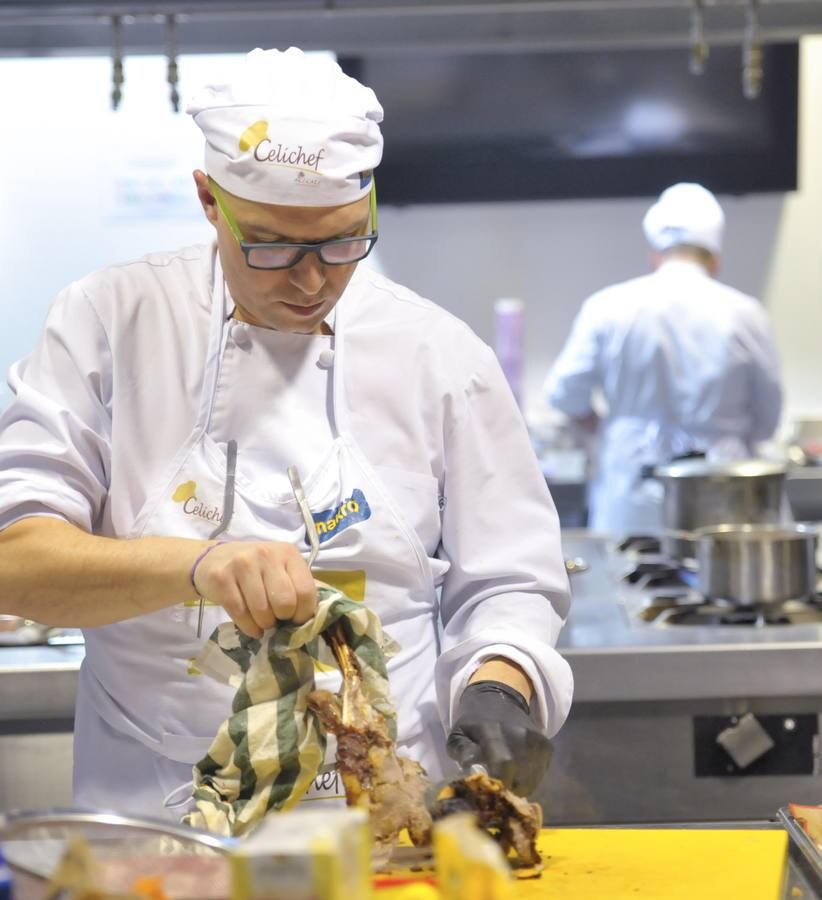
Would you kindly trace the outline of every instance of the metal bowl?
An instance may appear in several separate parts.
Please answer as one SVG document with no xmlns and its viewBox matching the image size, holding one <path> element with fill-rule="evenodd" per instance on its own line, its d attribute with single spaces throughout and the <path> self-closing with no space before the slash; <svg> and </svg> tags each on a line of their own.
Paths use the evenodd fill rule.
<svg viewBox="0 0 822 900">
<path fill-rule="evenodd" d="M 175 825 L 170 822 L 132 817 L 106 812 L 71 810 L 49 810 L 40 812 L 18 812 L 0 815 L 0 844 L 13 878 L 15 900 L 41 900 L 45 897 L 49 880 L 71 840 L 82 836 L 100 864 L 107 896 L 126 894 L 137 877 L 160 877 L 165 894 L 172 900 L 222 900 L 230 896 L 230 870 L 228 854 L 232 841 L 209 833 Z"/>
</svg>

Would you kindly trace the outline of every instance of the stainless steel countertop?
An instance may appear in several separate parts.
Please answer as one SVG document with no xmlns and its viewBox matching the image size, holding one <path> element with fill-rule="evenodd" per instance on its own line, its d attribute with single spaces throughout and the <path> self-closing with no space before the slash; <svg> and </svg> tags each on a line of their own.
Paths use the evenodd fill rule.
<svg viewBox="0 0 822 900">
<path fill-rule="evenodd" d="M 43 646 L 0 647 L 0 682 L 3 686 L 0 692 L 0 721 L 21 720 L 65 719 L 73 717 L 78 673 L 84 654 L 84 647 L 80 645 L 56 646 Z"/>
<path fill-rule="evenodd" d="M 607 540 L 584 530 L 563 532 L 563 549 L 566 557 L 583 557 L 591 566 L 587 572 L 572 575 L 573 606 L 557 647 L 570 664 L 575 678 L 574 702 L 617 702 L 786 697 L 822 697 L 822 625 L 781 626 L 661 627 L 632 619 L 622 599 L 617 566 L 625 563 L 610 552 Z M 72 717 L 78 672 L 84 653 L 83 646 L 0 647 L 0 721 L 67 718 Z"/>
<path fill-rule="evenodd" d="M 630 604 L 621 601 L 630 595 L 630 589 L 620 585 L 619 570 L 627 563 L 609 551 L 609 541 L 582 530 L 563 532 L 563 549 L 566 557 L 582 557 L 591 565 L 588 571 L 571 576 L 573 602 L 570 616 L 560 636 L 558 648 L 570 663 L 575 676 L 575 702 L 671 700 L 709 698 L 822 696 L 822 625 L 741 626 L 660 626 L 633 619 L 629 614 Z"/>
</svg>

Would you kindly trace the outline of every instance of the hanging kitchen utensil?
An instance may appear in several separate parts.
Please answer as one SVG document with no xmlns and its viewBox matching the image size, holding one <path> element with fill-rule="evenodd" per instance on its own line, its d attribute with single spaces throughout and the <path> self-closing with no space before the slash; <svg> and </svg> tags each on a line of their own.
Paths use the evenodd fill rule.
<svg viewBox="0 0 822 900">
<path fill-rule="evenodd" d="M 693 0 L 691 12 L 690 45 L 689 68 L 690 74 L 699 75 L 703 74 L 709 53 L 709 49 L 704 32 L 704 15 L 703 0 Z"/>
<path fill-rule="evenodd" d="M 757 99 L 761 92 L 763 77 L 763 56 L 759 16 L 759 0 L 748 0 L 748 6 L 746 12 L 746 23 L 742 51 L 742 79 L 743 95 L 748 99 Z"/>
<path fill-rule="evenodd" d="M 112 31 L 112 81 L 111 104 L 112 110 L 116 111 L 119 107 L 122 97 L 122 86 L 124 82 L 123 45 L 122 16 L 116 15 L 111 17 Z"/>
<path fill-rule="evenodd" d="M 178 84 L 178 71 L 177 56 L 178 52 L 177 33 L 177 19 L 175 15 L 166 15 L 167 35 L 167 81 L 170 87 L 170 100 L 172 108 L 175 113 L 179 112 L 179 102 L 180 98 L 177 86 Z"/>
</svg>

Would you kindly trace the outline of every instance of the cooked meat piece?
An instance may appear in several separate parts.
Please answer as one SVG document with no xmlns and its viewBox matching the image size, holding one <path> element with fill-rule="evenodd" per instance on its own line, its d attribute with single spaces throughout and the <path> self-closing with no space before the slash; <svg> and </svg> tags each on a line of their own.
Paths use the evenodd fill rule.
<svg viewBox="0 0 822 900">
<path fill-rule="evenodd" d="M 477 773 L 452 782 L 440 791 L 437 797 L 433 814 L 436 820 L 457 811 L 469 811 L 475 814 L 479 826 L 490 833 L 498 840 L 506 854 L 513 850 L 515 857 L 514 863 L 523 866 L 536 866 L 540 864 L 540 857 L 536 847 L 536 841 L 542 825 L 542 811 L 539 804 L 532 803 L 508 790 L 502 782 L 485 774 Z"/>
<path fill-rule="evenodd" d="M 430 785 L 421 766 L 413 761 L 398 755 L 384 717 L 369 701 L 365 692 L 358 662 L 346 641 L 341 625 L 337 623 L 324 635 L 332 650 L 342 673 L 341 698 L 326 691 L 313 691 L 308 698 L 309 706 L 318 716 L 323 727 L 337 736 L 337 764 L 343 780 L 348 805 L 366 809 L 370 814 L 375 845 L 374 860 L 378 866 L 386 862 L 403 828 L 407 828 L 412 841 L 417 846 L 430 844 L 432 821 L 425 802 L 425 794 Z"/>
<path fill-rule="evenodd" d="M 818 848 L 822 851 L 822 805 L 814 806 L 790 803 L 789 808 L 791 814 L 800 826 L 808 835 Z"/>
</svg>

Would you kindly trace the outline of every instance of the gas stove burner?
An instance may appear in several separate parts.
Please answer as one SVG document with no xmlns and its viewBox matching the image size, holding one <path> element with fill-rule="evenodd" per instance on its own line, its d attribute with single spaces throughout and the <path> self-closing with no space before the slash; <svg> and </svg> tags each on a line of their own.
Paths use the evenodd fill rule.
<svg viewBox="0 0 822 900">
<path fill-rule="evenodd" d="M 666 605 L 661 597 L 656 597 L 656 602 L 648 605 L 640 618 L 666 626 L 751 626 L 756 627 L 813 624 L 822 623 L 822 602 L 818 597 L 811 600 L 793 600 L 782 603 L 756 606 L 739 606 L 721 600 L 707 601 L 700 598 L 685 603 L 682 598 L 668 598 L 674 601 Z"/>
<path fill-rule="evenodd" d="M 686 589 L 693 586 L 693 573 L 682 570 L 677 564 L 669 562 L 656 562 L 646 561 L 639 563 L 624 574 L 622 579 L 642 590 L 654 588 L 679 588 Z"/>
<path fill-rule="evenodd" d="M 653 595 L 644 602 L 637 615 L 640 620 L 646 622 L 656 622 L 660 619 L 664 620 L 675 612 L 680 611 L 689 611 L 704 604 L 704 600 L 698 595 L 686 591 L 677 593 L 670 593 L 662 592 Z"/>
<path fill-rule="evenodd" d="M 641 580 L 656 577 L 665 577 L 676 571 L 674 567 L 668 563 L 656 562 L 641 562 L 623 574 L 623 579 L 631 584 L 638 584 Z"/>
<path fill-rule="evenodd" d="M 617 552 L 624 553 L 630 551 L 637 554 L 657 554 L 661 552 L 661 542 L 660 538 L 649 535 L 628 535 L 617 546 Z"/>
</svg>

